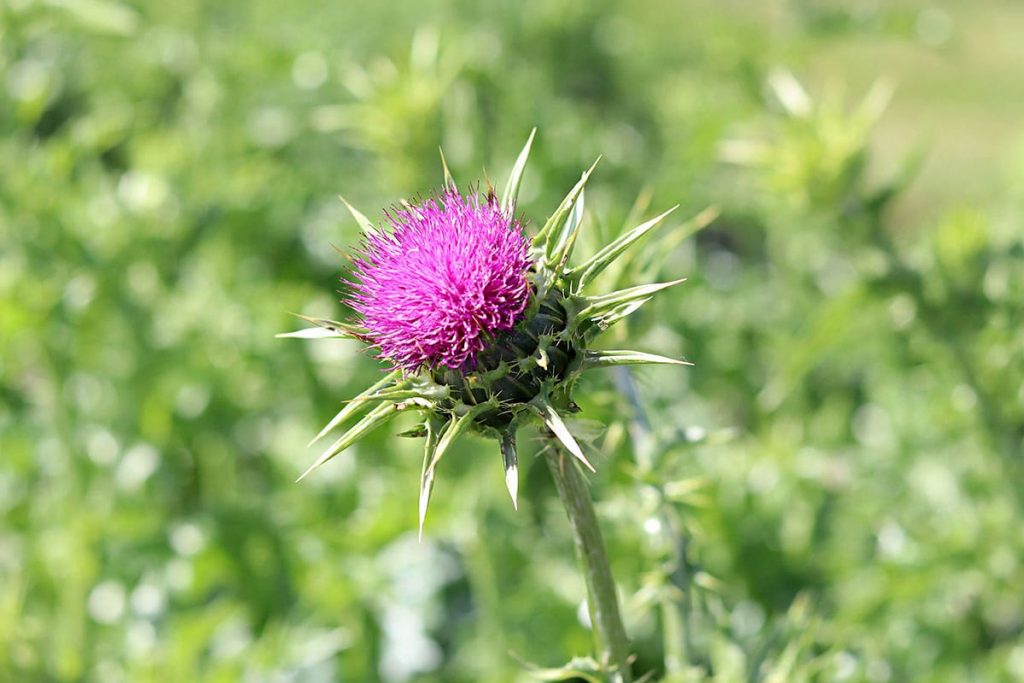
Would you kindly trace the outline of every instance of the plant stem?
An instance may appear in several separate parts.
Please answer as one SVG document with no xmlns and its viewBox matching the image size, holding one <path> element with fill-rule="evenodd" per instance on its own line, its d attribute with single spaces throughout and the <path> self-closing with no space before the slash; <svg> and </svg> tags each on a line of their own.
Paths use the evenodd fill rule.
<svg viewBox="0 0 1024 683">
<path fill-rule="evenodd" d="M 570 523 L 578 556 L 585 576 L 588 592 L 588 604 L 596 647 L 600 658 L 610 673 L 609 680 L 615 683 L 628 683 L 632 680 L 629 662 L 629 644 L 620 614 L 616 589 L 603 539 L 586 482 L 572 459 L 559 446 L 547 449 L 545 456 Z"/>
</svg>

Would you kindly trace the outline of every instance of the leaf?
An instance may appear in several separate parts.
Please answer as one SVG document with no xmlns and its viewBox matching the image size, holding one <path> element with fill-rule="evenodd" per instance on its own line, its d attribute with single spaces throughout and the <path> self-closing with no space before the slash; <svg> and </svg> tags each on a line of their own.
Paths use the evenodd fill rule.
<svg viewBox="0 0 1024 683">
<path fill-rule="evenodd" d="M 676 205 L 658 216 L 643 223 L 624 234 L 603 248 L 586 262 L 568 272 L 567 277 L 575 281 L 578 288 L 582 288 L 589 283 L 635 242 L 639 240 L 647 234 L 679 206 Z"/>
<path fill-rule="evenodd" d="M 371 431 L 391 419 L 399 410 L 395 404 L 389 402 L 380 404 L 374 408 L 327 449 L 296 481 L 301 481 L 313 471 L 349 447 Z"/>
<path fill-rule="evenodd" d="M 366 216 L 356 209 L 343 197 L 339 194 L 339 199 L 343 202 L 364 233 L 368 235 L 376 235 L 380 232 Z"/>
<path fill-rule="evenodd" d="M 590 176 L 600 161 L 600 156 L 589 169 L 582 174 L 581 178 L 564 199 L 556 210 L 533 239 L 532 244 L 533 248 L 541 251 L 543 255 L 549 256 L 553 253 L 555 234 L 568 214 L 572 209 L 577 199 L 582 192 Z"/>
<path fill-rule="evenodd" d="M 353 415 L 364 407 L 365 403 L 359 400 L 365 396 L 370 395 L 382 389 L 397 380 L 401 375 L 401 369 L 396 369 L 386 375 L 380 380 L 369 387 L 356 397 L 347 403 L 335 416 L 307 445 L 307 447 L 311 446 L 349 417 Z"/>
<path fill-rule="evenodd" d="M 515 209 L 522 177 L 531 149 L 536 132 L 536 128 L 533 128 L 527 141 L 516 160 L 503 193 L 501 201 L 501 208 L 503 213 L 507 216 L 511 216 Z"/>
<path fill-rule="evenodd" d="M 453 192 L 457 192 L 457 187 L 447 164 L 446 161 L 443 150 L 439 147 L 440 156 L 444 175 L 444 186 L 446 190 Z"/>
<path fill-rule="evenodd" d="M 419 540 L 422 540 L 422 536 L 425 518 L 433 485 L 433 469 L 429 467 L 434 460 L 440 432 L 442 428 L 442 418 L 435 413 L 431 413 L 424 422 L 423 426 L 426 436 L 423 461 L 421 471 L 418 509 L 419 513 Z"/>
<path fill-rule="evenodd" d="M 545 423 L 571 455 L 577 459 L 592 472 L 596 472 L 596 470 L 586 457 L 559 414 L 545 396 L 536 398 L 532 403 Z"/>
<path fill-rule="evenodd" d="M 500 448 L 503 460 L 503 464 L 505 472 L 505 483 L 512 500 L 514 509 L 518 510 L 518 462 L 515 435 L 514 431 L 510 430 L 502 434 L 500 441 Z"/>
<path fill-rule="evenodd" d="M 609 350 L 595 351 L 589 350 L 584 353 L 583 370 L 624 365 L 655 364 L 687 365 L 692 366 L 690 362 L 638 351 L 626 350 Z"/>
</svg>

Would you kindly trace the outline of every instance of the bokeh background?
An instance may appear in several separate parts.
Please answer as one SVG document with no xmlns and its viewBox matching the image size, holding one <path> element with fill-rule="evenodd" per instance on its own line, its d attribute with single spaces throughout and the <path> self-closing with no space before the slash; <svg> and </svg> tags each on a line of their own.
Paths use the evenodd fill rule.
<svg viewBox="0 0 1024 683">
<path fill-rule="evenodd" d="M 591 376 L 581 389 L 582 416 L 607 426 L 591 434 L 600 472 L 592 480 L 638 657 L 635 671 L 674 681 L 1024 681 L 1024 70 L 1024 5 L 1006 0 L 879 0 L 413 2 L 0 0 L 0 681 L 530 681 L 530 666 L 555 668 L 591 649 L 580 606 L 584 591 L 556 494 L 525 433 L 521 510 L 511 510 L 494 444 L 467 441 L 443 463 L 423 543 L 415 538 L 420 445 L 384 429 L 297 485 L 294 477 L 320 452 L 304 446 L 345 399 L 375 379 L 381 367 L 353 343 L 276 340 L 273 334 L 302 326 L 289 312 L 340 318 L 344 249 L 359 238 L 338 192 L 375 219 L 398 198 L 421 196 L 440 185 L 439 145 L 459 182 L 502 181 L 532 127 L 539 131 L 521 197 L 521 213 L 542 222 L 598 153 L 604 158 L 588 189 L 588 230 L 606 236 L 678 202 L 681 207 L 648 254 L 615 276 L 623 280 L 689 277 L 687 285 L 650 303 L 610 344 L 687 357 L 696 366 Z M 720 215 L 693 235 L 683 220 L 711 206 Z"/>
</svg>

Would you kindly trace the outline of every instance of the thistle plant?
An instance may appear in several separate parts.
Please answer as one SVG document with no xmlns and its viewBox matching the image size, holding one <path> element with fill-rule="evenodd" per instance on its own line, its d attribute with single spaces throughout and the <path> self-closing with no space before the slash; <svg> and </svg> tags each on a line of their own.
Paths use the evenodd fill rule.
<svg viewBox="0 0 1024 683">
<path fill-rule="evenodd" d="M 597 163 L 585 172 L 547 221 L 529 238 L 516 214 L 517 195 L 534 138 L 532 134 L 517 159 L 500 199 L 493 188 L 461 195 L 442 157 L 445 187 L 434 196 L 415 204 L 403 203 L 387 213 L 387 227 L 381 228 L 345 202 L 364 232 L 364 243 L 355 260 L 348 303 L 358 316 L 349 322 L 304 317 L 313 327 L 279 336 L 310 338 L 348 338 L 367 343 L 390 368 L 379 381 L 348 402 L 313 441 L 348 422 L 353 422 L 302 475 L 301 479 L 403 411 L 419 412 L 421 423 L 401 436 L 424 438 L 424 451 L 419 492 L 419 530 L 421 537 L 438 465 L 457 439 L 470 432 L 497 440 L 508 491 L 516 508 L 518 497 L 517 429 L 537 422 L 550 440 L 545 455 L 569 518 L 587 580 L 591 616 L 603 671 L 613 680 L 629 680 L 627 642 L 619 613 L 615 587 L 581 467 L 594 472 L 594 467 L 567 424 L 567 417 L 579 411 L 572 392 L 580 376 L 589 370 L 635 364 L 687 364 L 680 360 L 634 350 L 596 350 L 591 345 L 600 334 L 641 307 L 657 293 L 684 280 L 639 285 L 604 294 L 591 294 L 588 287 L 598 275 L 664 220 L 676 207 L 631 229 L 581 263 L 572 266 L 571 258 L 583 225 L 585 187 Z"/>
</svg>

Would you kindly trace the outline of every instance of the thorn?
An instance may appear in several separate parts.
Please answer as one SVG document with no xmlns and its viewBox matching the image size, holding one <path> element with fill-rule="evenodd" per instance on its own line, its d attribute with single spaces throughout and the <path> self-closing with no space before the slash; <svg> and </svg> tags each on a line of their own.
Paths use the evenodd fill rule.
<svg viewBox="0 0 1024 683">
<path fill-rule="evenodd" d="M 505 476 L 505 480 L 508 491 L 512 499 L 514 510 L 518 511 L 518 503 L 517 499 L 518 493 L 518 469 L 514 467 L 506 470 Z"/>
<path fill-rule="evenodd" d="M 518 511 L 518 462 L 515 441 L 515 437 L 514 432 L 510 431 L 503 434 L 500 440 L 500 449 L 502 454 L 505 473 L 505 483 L 512 500 L 514 509 Z"/>
</svg>

